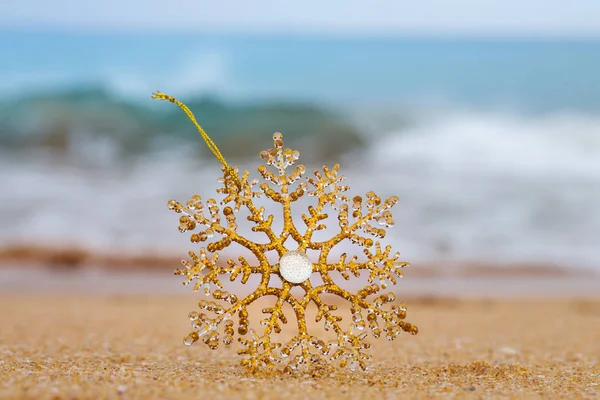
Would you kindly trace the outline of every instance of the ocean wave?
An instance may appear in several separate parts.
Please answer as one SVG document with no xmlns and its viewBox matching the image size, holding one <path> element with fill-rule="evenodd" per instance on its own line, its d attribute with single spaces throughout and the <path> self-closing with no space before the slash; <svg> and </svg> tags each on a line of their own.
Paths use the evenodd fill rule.
<svg viewBox="0 0 600 400">
<path fill-rule="evenodd" d="M 158 102 L 150 99 L 150 90 L 145 95 L 146 103 L 116 96 L 104 87 L 79 87 L 69 90 L 43 92 L 0 100 L 0 146 L 14 149 L 43 148 L 76 156 L 99 148 L 101 153 L 112 155 L 108 158 L 113 162 L 129 155 L 141 155 L 168 147 L 175 151 L 183 146 L 193 148 L 195 153 L 204 153 L 206 149 L 191 124 L 176 106 L 165 104 L 158 108 Z M 338 154 L 362 144 L 358 131 L 340 111 L 314 104 L 301 102 L 232 102 L 209 96 L 184 96 L 184 100 L 194 112 L 204 128 L 220 143 L 221 150 L 235 157 L 243 157 L 249 151 L 253 153 L 262 150 L 256 139 L 283 129 L 292 143 L 319 140 L 319 146 L 312 145 L 309 154 L 317 159 Z M 135 85 L 124 78 L 128 85 Z M 118 79 L 113 85 L 119 85 Z"/>
<path fill-rule="evenodd" d="M 419 163 L 442 170 L 453 170 L 457 173 L 505 174 L 548 176 L 559 175 L 600 176 L 600 115 L 569 112 L 561 112 L 542 115 L 525 115 L 502 113 L 457 111 L 453 113 L 444 112 L 437 115 L 431 115 L 404 129 L 390 132 L 372 147 L 371 159 L 388 168 L 407 163 Z"/>
</svg>

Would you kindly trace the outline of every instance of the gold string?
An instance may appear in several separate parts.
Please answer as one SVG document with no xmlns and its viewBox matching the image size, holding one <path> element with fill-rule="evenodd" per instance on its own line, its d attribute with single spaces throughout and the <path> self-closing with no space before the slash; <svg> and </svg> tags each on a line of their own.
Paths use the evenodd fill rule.
<svg viewBox="0 0 600 400">
<path fill-rule="evenodd" d="M 185 113 L 195 126 L 208 147 L 215 156 L 223 165 L 226 173 L 233 179 L 237 186 L 241 189 L 241 183 L 238 176 L 235 172 L 233 168 L 229 166 L 225 159 L 216 145 L 204 130 L 198 123 L 194 115 L 186 105 L 173 97 L 156 90 L 156 92 L 151 95 L 151 99 L 167 100 L 175 104 Z"/>
</svg>

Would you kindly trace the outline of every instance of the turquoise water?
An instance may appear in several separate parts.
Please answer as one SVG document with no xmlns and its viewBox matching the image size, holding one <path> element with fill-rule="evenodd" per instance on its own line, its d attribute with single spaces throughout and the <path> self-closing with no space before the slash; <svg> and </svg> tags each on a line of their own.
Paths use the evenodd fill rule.
<svg viewBox="0 0 600 400">
<path fill-rule="evenodd" d="M 189 94 L 211 93 L 230 99 L 298 99 L 341 104 L 401 104 L 410 106 L 448 103 L 482 107 L 509 107 L 534 111 L 550 111 L 564 108 L 599 112 L 600 106 L 600 41 L 570 40 L 495 40 L 410 38 L 337 39 L 313 37 L 297 37 L 130 34 L 78 34 L 54 32 L 25 32 L 0 30 L 0 54 L 5 55 L 0 66 L 0 87 L 13 93 L 85 84 L 99 85 L 129 96 L 139 96 L 157 88 Z"/>
</svg>

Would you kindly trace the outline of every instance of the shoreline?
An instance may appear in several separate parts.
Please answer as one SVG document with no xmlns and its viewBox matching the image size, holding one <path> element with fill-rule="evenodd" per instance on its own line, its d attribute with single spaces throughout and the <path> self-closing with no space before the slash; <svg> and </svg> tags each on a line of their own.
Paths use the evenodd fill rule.
<svg viewBox="0 0 600 400">
<path fill-rule="evenodd" d="M 59 271 L 80 271 L 90 269 L 112 271 L 140 271 L 156 272 L 171 271 L 180 267 L 181 259 L 186 257 L 186 252 L 163 251 L 141 252 L 115 252 L 89 249 L 75 246 L 17 244 L 0 247 L 0 271 L 18 264 L 24 269 L 45 269 Z M 486 277 L 490 278 L 545 277 L 600 277 L 600 273 L 594 269 L 584 267 L 563 265 L 541 262 L 495 262 L 484 260 L 472 260 L 435 259 L 410 262 L 410 266 L 404 269 L 408 276 L 425 278 L 440 277 Z M 221 262 L 231 256 L 227 253 L 223 253 Z"/>
<path fill-rule="evenodd" d="M 115 293 L 130 294 L 149 293 L 172 294 L 193 294 L 192 287 L 182 287 L 183 278 L 174 276 L 173 271 L 180 266 L 180 257 L 165 253 L 128 254 L 93 251 L 75 247 L 27 246 L 26 245 L 0 247 L 0 293 L 47 293 Z M 497 264 L 469 261 L 439 261 L 416 262 L 404 269 L 404 279 L 399 280 L 398 284 L 388 288 L 402 298 L 448 298 L 475 299 L 490 298 L 494 299 L 511 298 L 579 298 L 598 297 L 600 285 L 600 275 L 593 270 L 580 268 L 564 268 L 550 265 L 517 263 Z M 340 277 L 340 284 L 350 289 L 359 289 L 367 282 L 363 277 L 344 282 Z M 251 278 L 247 285 L 233 283 L 231 287 L 241 293 L 251 290 L 254 284 Z"/>
<path fill-rule="evenodd" d="M 388 287 L 388 291 L 392 291 L 402 298 L 431 298 L 483 299 L 538 298 L 542 299 L 563 298 L 599 298 L 600 277 L 594 276 L 503 276 L 414 276 L 408 275 L 396 284 Z M 80 294 L 163 294 L 200 296 L 200 293 L 194 293 L 191 286 L 182 286 L 183 278 L 174 275 L 170 269 L 161 272 L 156 270 L 123 270 L 123 271 L 88 268 L 75 271 L 53 270 L 46 268 L 24 268 L 15 266 L 9 267 L 0 268 L 0 293 L 41 293 L 48 294 L 57 293 Z M 231 289 L 241 293 L 250 292 L 256 283 L 251 279 L 245 286 L 237 282 L 227 283 Z M 359 289 L 365 285 L 367 280 L 340 282 L 347 289 Z"/>
</svg>

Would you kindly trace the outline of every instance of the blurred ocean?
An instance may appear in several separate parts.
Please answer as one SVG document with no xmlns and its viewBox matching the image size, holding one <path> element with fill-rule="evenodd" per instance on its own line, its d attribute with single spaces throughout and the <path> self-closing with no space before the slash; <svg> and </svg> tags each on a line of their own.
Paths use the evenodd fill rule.
<svg viewBox="0 0 600 400">
<path fill-rule="evenodd" d="M 177 232 L 177 217 L 165 208 L 168 198 L 183 200 L 196 193 L 211 197 L 220 170 L 185 116 L 174 105 L 150 100 L 151 92 L 158 89 L 186 101 L 230 162 L 255 171 L 259 163 L 258 151 L 272 146 L 271 133 L 281 130 L 289 146 L 299 149 L 307 169 L 339 161 L 352 191 L 360 194 L 370 190 L 400 197 L 389 239 L 408 260 L 468 260 L 498 262 L 528 262 L 563 266 L 600 268 L 600 42 L 584 40 L 366 39 L 302 37 L 100 34 L 79 35 L 53 32 L 0 31 L 0 238 L 4 245 L 27 243 L 77 245 L 114 252 L 166 251 L 191 248 L 185 237 Z"/>
</svg>

